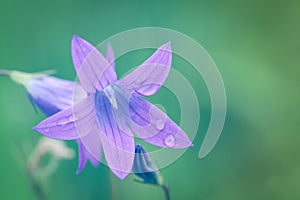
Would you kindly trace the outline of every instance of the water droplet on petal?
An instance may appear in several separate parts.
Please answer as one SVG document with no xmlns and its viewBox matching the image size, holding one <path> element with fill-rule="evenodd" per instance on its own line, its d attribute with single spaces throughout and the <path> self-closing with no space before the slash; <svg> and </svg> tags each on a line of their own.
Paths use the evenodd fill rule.
<svg viewBox="0 0 300 200">
<path fill-rule="evenodd" d="M 76 121 L 76 117 L 72 115 L 69 117 L 70 122 L 71 121 L 72 122 Z"/>
<path fill-rule="evenodd" d="M 165 124 L 164 120 L 158 119 L 160 120 L 157 120 L 156 124 L 156 128 L 159 130 L 162 130 L 164 128 Z"/>
<path fill-rule="evenodd" d="M 175 137 L 172 135 L 168 135 L 164 140 L 165 145 L 169 147 L 174 147 L 175 145 Z"/>
<path fill-rule="evenodd" d="M 63 117 L 65 118 L 61 118 L 61 119 L 57 121 L 57 125 L 61 125 L 65 124 L 69 122 L 69 118 L 67 117 Z"/>
<path fill-rule="evenodd" d="M 46 133 L 47 133 L 51 130 L 49 128 L 45 128 L 42 130 Z"/>
</svg>

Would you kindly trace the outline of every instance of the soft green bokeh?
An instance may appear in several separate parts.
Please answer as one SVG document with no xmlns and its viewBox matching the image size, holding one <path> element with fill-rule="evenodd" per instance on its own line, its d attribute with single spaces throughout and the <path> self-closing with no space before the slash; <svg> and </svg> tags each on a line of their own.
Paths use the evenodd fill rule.
<svg viewBox="0 0 300 200">
<path fill-rule="evenodd" d="M 16 69 L 28 72 L 35 72 L 53 68 L 57 70 L 57 76 L 68 79 L 74 79 L 75 75 L 71 59 L 70 43 L 73 34 L 77 34 L 96 44 L 114 34 L 136 27 L 155 26 L 170 28 L 185 33 L 204 46 L 217 64 L 225 82 L 228 101 L 228 113 L 223 133 L 217 145 L 210 155 L 201 161 L 197 157 L 199 149 L 208 125 L 210 115 L 208 94 L 204 83 L 190 71 L 185 70 L 180 60 L 174 59 L 173 66 L 190 79 L 199 98 L 202 113 L 199 132 L 194 142 L 195 146 L 191 148 L 175 163 L 161 171 L 166 181 L 170 183 L 172 199 L 238 200 L 269 199 L 287 200 L 300 199 L 300 140 L 298 127 L 300 117 L 299 110 L 300 38 L 300 1 L 294 0 L 283 1 L 269 0 L 240 1 L 236 0 L 224 1 L 134 1 L 130 2 L 57 0 L 47 1 L 1 0 L 0 5 L 0 68 Z M 0 132 L 0 199 L 35 199 L 34 194 L 25 176 L 17 148 L 22 143 L 27 150 L 41 136 L 30 129 L 44 117 L 41 113 L 36 115 L 23 89 L 13 83 L 7 77 L 0 77 L 0 121 L 1 125 Z M 135 183 L 133 174 L 123 181 L 119 180 L 103 165 L 96 169 L 89 166 L 79 175 L 75 175 L 77 160 L 63 161 L 55 174 L 48 179 L 47 188 L 49 199 L 163 199 L 163 193 L 159 188 Z M 167 90 L 163 90 L 149 100 L 165 106 L 176 123 L 180 120 L 178 105 L 166 101 Z M 146 57 L 138 56 L 121 59 L 117 63 L 117 70 L 120 75 L 141 61 Z M 67 142 L 70 146 L 77 148 L 73 142 Z"/>
</svg>

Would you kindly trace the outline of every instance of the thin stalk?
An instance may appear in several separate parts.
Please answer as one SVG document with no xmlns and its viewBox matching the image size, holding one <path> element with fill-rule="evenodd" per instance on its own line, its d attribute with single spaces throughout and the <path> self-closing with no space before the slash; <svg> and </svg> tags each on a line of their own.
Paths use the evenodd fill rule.
<svg viewBox="0 0 300 200">
<path fill-rule="evenodd" d="M 115 190 L 116 192 L 115 185 L 113 182 L 113 174 L 111 173 L 109 173 L 109 178 L 111 189 L 111 195 L 112 199 L 117 199 L 117 192 L 116 194 Z"/>
<path fill-rule="evenodd" d="M 169 187 L 167 185 L 163 185 L 161 186 L 163 190 L 165 195 L 165 199 L 168 200 L 172 199 L 170 198 L 170 194 Z"/>
<path fill-rule="evenodd" d="M 32 170 L 28 165 L 27 160 L 27 155 L 25 151 L 24 145 L 21 146 L 17 145 L 15 149 L 16 149 L 16 155 L 19 157 L 20 161 L 20 166 L 25 168 L 24 171 L 27 178 L 27 180 L 32 188 L 32 189 L 38 200 L 46 200 L 48 199 L 45 191 L 40 182 L 34 175 Z M 24 163 L 27 163 L 25 166 L 24 167 Z"/>
<path fill-rule="evenodd" d="M 11 72 L 10 70 L 0 70 L 0 75 L 9 76 L 10 76 Z"/>
<path fill-rule="evenodd" d="M 35 193 L 38 200 L 47 200 L 47 197 L 45 192 L 43 188 L 40 183 L 41 182 L 38 182 L 32 173 L 30 169 L 27 169 L 26 172 L 28 173 L 26 173 L 31 186 L 32 186 L 33 189 Z"/>
</svg>

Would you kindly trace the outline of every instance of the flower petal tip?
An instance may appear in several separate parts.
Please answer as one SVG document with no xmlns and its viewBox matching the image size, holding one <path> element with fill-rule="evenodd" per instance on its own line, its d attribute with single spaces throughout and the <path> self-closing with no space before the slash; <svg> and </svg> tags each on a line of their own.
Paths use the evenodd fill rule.
<svg viewBox="0 0 300 200">
<path fill-rule="evenodd" d="M 120 174 L 122 175 L 118 174 L 120 175 L 116 175 L 122 180 L 124 180 L 127 176 L 129 174 L 125 173 Z"/>
<path fill-rule="evenodd" d="M 77 35 L 73 35 L 72 40 L 72 45 L 71 43 L 72 47 L 73 47 L 86 40 L 84 40 L 84 39 Z"/>
<path fill-rule="evenodd" d="M 171 41 L 168 41 L 165 45 L 170 48 L 171 48 Z"/>
<path fill-rule="evenodd" d="M 112 46 L 110 42 L 109 41 L 106 45 L 107 49 L 108 49 L 112 50 Z"/>
<path fill-rule="evenodd" d="M 161 50 L 162 49 L 166 50 L 171 51 L 171 41 L 168 42 L 161 46 Z"/>
<path fill-rule="evenodd" d="M 92 162 L 91 160 L 91 164 L 95 167 L 99 167 L 101 163 L 99 161 L 95 162 Z"/>
<path fill-rule="evenodd" d="M 121 170 L 115 170 L 111 169 L 114 174 L 120 179 L 123 180 L 128 176 L 129 172 L 119 171 Z"/>
<path fill-rule="evenodd" d="M 82 172 L 85 166 L 85 165 L 78 167 L 78 169 L 77 169 L 75 174 L 78 175 Z"/>
<path fill-rule="evenodd" d="M 49 130 L 47 128 L 45 129 L 41 127 L 39 127 L 39 125 L 36 126 L 31 129 L 33 130 L 40 133 L 41 134 L 45 136 L 49 136 L 45 133 Z"/>
<path fill-rule="evenodd" d="M 76 35 L 73 35 L 72 40 L 76 40 L 81 38 L 80 37 Z"/>
<path fill-rule="evenodd" d="M 48 130 L 47 126 L 46 128 L 41 125 L 41 123 L 38 124 L 31 129 L 33 130 L 41 133 L 45 132 L 49 131 Z"/>
<path fill-rule="evenodd" d="M 38 131 L 39 128 L 37 124 L 36 126 L 32 127 L 32 130 L 39 132 Z"/>
<path fill-rule="evenodd" d="M 189 144 L 187 144 L 185 148 L 195 147 L 194 146 L 194 144 L 190 141 L 189 140 Z"/>
</svg>

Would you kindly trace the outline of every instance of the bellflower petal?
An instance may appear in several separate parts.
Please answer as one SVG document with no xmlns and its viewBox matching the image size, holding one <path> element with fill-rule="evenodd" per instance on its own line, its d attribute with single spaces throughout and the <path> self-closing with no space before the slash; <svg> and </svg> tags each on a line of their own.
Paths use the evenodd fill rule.
<svg viewBox="0 0 300 200">
<path fill-rule="evenodd" d="M 124 130 L 121 130 L 118 125 L 112 111 L 114 109 L 111 103 L 108 99 L 103 92 L 95 94 L 95 105 L 97 117 L 98 122 L 101 128 L 101 134 L 100 134 L 104 152 L 106 160 L 109 166 L 113 173 L 119 177 L 120 179 L 124 179 L 130 172 L 132 168 L 134 157 L 134 139 L 132 134 L 130 131 L 124 132 Z"/>
<path fill-rule="evenodd" d="M 84 146 L 81 142 L 79 138 L 77 141 L 76 139 L 78 146 L 78 155 L 79 153 L 78 159 L 79 157 L 78 162 L 78 167 L 76 173 L 77 174 L 79 174 L 84 168 L 87 163 L 88 159 L 88 156 L 86 150 Z"/>
<path fill-rule="evenodd" d="M 182 129 L 174 122 L 163 112 L 158 108 L 154 105 L 147 101 L 141 98 L 132 95 L 130 103 L 129 109 L 131 120 L 131 127 L 137 136 L 149 143 L 158 146 L 166 148 L 185 148 L 193 145 Z"/>
<path fill-rule="evenodd" d="M 41 122 L 36 126 L 33 129 L 39 132 L 48 137 L 56 139 L 66 140 L 70 140 L 77 139 L 84 136 L 88 134 L 92 131 L 94 126 L 96 123 L 95 113 L 94 109 L 93 94 L 87 98 L 74 106 L 59 112 L 49 117 Z"/>
<path fill-rule="evenodd" d="M 167 77 L 170 70 L 171 65 L 172 61 L 172 53 L 170 41 L 160 47 L 152 56 L 148 58 L 145 62 L 132 72 L 119 81 L 122 87 L 129 90 L 133 90 L 139 94 L 145 96 L 150 96 L 157 92 L 163 84 Z"/>
<path fill-rule="evenodd" d="M 85 146 L 85 148 L 87 151 L 89 156 L 87 157 L 91 158 L 92 163 L 95 165 L 101 160 L 102 148 L 100 136 L 99 131 L 100 133 L 98 123 L 95 123 L 93 128 L 91 132 L 87 135 L 81 138 L 80 137 L 81 144 Z"/>
<path fill-rule="evenodd" d="M 79 174 L 84 168 L 88 160 L 91 162 L 94 167 L 97 167 L 100 163 L 101 155 L 102 151 L 101 143 L 99 134 L 97 134 L 94 132 L 91 133 L 86 136 L 77 140 L 76 140 L 78 145 L 79 159 L 78 168 L 76 172 L 76 174 Z M 97 158 L 95 157 L 96 155 L 97 157 Z"/>
<path fill-rule="evenodd" d="M 113 66 L 109 64 L 105 57 L 92 45 L 83 39 L 77 36 L 74 36 L 72 42 L 72 53 L 73 63 L 77 73 L 77 75 L 82 85 L 87 92 L 91 94 L 97 91 L 100 91 L 110 84 L 116 81 L 117 77 L 115 72 Z"/>
</svg>

